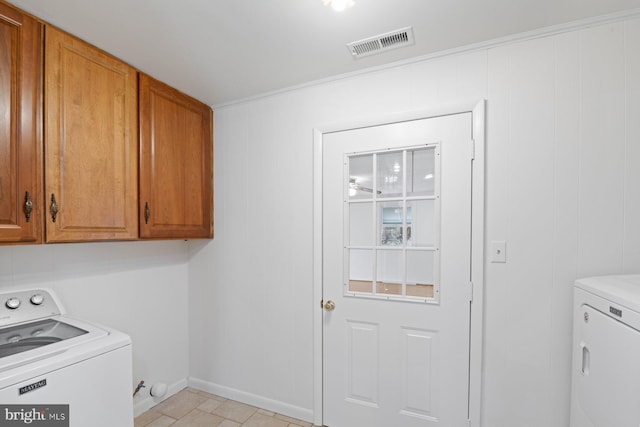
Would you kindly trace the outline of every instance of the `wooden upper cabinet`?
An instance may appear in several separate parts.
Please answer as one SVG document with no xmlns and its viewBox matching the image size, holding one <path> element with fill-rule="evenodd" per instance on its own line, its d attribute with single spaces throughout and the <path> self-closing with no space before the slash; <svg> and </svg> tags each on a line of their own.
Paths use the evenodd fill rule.
<svg viewBox="0 0 640 427">
<path fill-rule="evenodd" d="M 40 243 L 42 239 L 42 150 L 41 117 L 42 105 L 41 97 L 42 85 L 42 25 L 19 11 L 4 3 L 0 3 L 0 243 Z"/>
<path fill-rule="evenodd" d="M 140 95 L 140 238 L 213 238 L 213 113 L 210 107 L 140 72 L 139 80 Z"/>
<path fill-rule="evenodd" d="M 138 239 L 137 193 L 138 157 L 137 70 L 98 49 L 68 34 L 48 26 L 45 35 L 45 180 L 47 210 L 45 216 L 46 242 L 59 242 Z"/>
</svg>

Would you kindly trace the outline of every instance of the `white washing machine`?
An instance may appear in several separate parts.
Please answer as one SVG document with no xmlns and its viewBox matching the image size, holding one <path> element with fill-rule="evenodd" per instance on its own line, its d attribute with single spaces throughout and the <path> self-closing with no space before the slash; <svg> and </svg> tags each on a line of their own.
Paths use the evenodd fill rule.
<svg viewBox="0 0 640 427">
<path fill-rule="evenodd" d="M 574 299 L 571 419 L 571 427 L 640 427 L 640 275 L 585 278 L 575 282 L 574 291 Z"/>
<path fill-rule="evenodd" d="M 0 425 L 55 425 L 75 427 L 133 427 L 131 340 L 128 336 L 112 329 L 73 319 L 66 316 L 52 291 L 38 289 L 34 290 L 0 293 Z"/>
</svg>

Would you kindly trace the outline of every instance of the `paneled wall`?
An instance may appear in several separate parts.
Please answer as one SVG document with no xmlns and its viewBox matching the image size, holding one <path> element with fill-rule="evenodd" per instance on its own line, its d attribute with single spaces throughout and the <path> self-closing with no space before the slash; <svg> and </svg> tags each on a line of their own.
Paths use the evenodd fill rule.
<svg viewBox="0 0 640 427">
<path fill-rule="evenodd" d="M 482 52 L 417 66 L 406 67 L 286 93 L 252 102 L 216 110 L 215 205 L 216 237 L 211 243 L 191 242 L 190 275 L 190 373 L 193 378 L 203 381 L 212 389 L 254 404 L 269 405 L 272 410 L 288 411 L 289 415 L 310 419 L 313 402 L 313 371 L 312 306 L 317 303 L 312 297 L 312 241 L 313 185 L 312 129 L 316 126 L 349 118 L 378 114 L 485 97 L 486 54 Z"/>
<path fill-rule="evenodd" d="M 638 178 L 640 139 L 637 116 L 640 99 L 639 75 L 640 21 L 635 20 L 591 28 L 491 50 L 489 54 L 488 92 L 489 100 L 487 179 L 487 240 L 506 240 L 508 263 L 487 265 L 486 300 L 484 402 L 486 425 L 568 426 L 572 284 L 577 277 L 607 274 L 640 272 L 639 234 L 640 182 Z"/>
<path fill-rule="evenodd" d="M 216 237 L 212 242 L 190 242 L 190 375 L 200 384 L 253 403 L 263 403 L 310 420 L 313 406 L 313 391 L 312 284 L 312 129 L 317 126 L 388 113 L 487 99 L 486 196 L 486 241 L 507 240 L 507 264 L 486 263 L 482 420 L 486 427 L 567 427 L 569 416 L 572 282 L 580 276 L 640 271 L 640 20 L 628 20 L 361 75 L 216 109 L 215 205 Z"/>
</svg>

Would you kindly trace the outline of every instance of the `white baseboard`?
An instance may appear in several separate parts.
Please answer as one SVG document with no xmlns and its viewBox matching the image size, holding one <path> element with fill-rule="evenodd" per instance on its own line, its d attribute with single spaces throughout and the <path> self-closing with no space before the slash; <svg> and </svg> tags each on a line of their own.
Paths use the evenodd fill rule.
<svg viewBox="0 0 640 427">
<path fill-rule="evenodd" d="M 273 412 L 308 422 L 313 423 L 313 410 L 292 405 L 284 402 L 278 401 L 261 396 L 242 391 L 195 378 L 188 377 L 188 386 L 206 392 L 254 406 Z"/>
<path fill-rule="evenodd" d="M 168 390 L 165 396 L 161 397 L 154 397 L 150 395 L 151 385 L 141 389 L 137 396 L 134 397 L 134 418 L 166 399 L 177 393 L 188 386 L 188 380 L 184 378 L 168 386 Z"/>
</svg>

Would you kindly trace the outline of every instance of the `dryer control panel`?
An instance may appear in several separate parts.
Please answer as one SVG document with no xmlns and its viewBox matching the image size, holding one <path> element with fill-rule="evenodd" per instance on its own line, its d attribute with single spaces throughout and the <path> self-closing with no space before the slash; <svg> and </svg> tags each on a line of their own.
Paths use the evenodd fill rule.
<svg viewBox="0 0 640 427">
<path fill-rule="evenodd" d="M 44 318 L 61 314 L 60 309 L 51 295 L 48 291 L 41 289 L 35 289 L 31 290 L 17 291 L 4 293 L 0 293 L 0 327 L 17 324 Z"/>
</svg>

